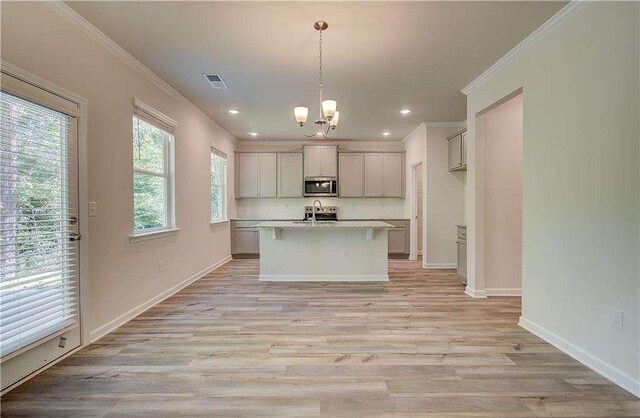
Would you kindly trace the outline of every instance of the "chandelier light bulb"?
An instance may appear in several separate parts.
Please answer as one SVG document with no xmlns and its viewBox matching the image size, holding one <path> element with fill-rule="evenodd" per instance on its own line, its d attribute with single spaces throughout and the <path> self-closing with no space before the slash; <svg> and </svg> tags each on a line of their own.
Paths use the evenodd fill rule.
<svg viewBox="0 0 640 418">
<path fill-rule="evenodd" d="M 302 126 L 306 123 L 308 114 L 308 108 L 306 107 L 295 107 L 294 109 L 294 113 L 296 121 L 300 126 Z"/>
<path fill-rule="evenodd" d="M 324 100 L 322 103 L 322 109 L 325 116 L 330 122 L 336 111 L 337 106 L 337 102 L 334 100 Z"/>
<path fill-rule="evenodd" d="M 335 129 L 338 124 L 339 120 L 339 111 L 336 111 L 333 116 L 333 117 L 330 121 L 330 127 L 334 129 Z"/>
</svg>

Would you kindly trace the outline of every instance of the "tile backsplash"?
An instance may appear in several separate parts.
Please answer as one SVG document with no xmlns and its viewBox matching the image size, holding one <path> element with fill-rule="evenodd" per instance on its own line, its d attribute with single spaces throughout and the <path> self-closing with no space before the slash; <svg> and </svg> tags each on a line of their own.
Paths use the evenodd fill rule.
<svg viewBox="0 0 640 418">
<path fill-rule="evenodd" d="M 324 206 L 338 206 L 338 219 L 403 219 L 405 215 L 405 199 L 383 198 L 319 198 Z M 313 205 L 314 198 L 275 198 L 271 199 L 236 199 L 237 219 L 302 219 L 304 215 L 304 207 Z"/>
</svg>

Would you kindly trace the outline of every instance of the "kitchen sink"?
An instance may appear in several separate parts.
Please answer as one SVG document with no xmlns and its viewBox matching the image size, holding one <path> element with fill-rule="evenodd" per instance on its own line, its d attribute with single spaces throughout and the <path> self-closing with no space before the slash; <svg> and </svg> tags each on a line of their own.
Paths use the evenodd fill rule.
<svg viewBox="0 0 640 418">
<path fill-rule="evenodd" d="M 316 223 L 319 224 L 329 224 L 336 223 L 339 221 L 331 220 L 317 220 Z M 311 224 L 314 222 L 312 221 L 308 221 L 304 220 L 306 221 L 293 221 L 293 223 L 298 224 Z"/>
</svg>

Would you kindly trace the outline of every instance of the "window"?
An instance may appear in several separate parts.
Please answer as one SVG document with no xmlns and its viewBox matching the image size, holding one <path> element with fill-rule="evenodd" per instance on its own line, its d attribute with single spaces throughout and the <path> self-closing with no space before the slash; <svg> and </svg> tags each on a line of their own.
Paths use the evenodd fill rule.
<svg viewBox="0 0 640 418">
<path fill-rule="evenodd" d="M 226 220 L 226 210 L 227 168 L 226 155 L 212 147 L 211 152 L 211 221 L 213 222 Z"/>
<path fill-rule="evenodd" d="M 173 165 L 174 137 L 173 133 L 175 122 L 149 107 L 136 100 L 135 113 L 133 117 L 133 168 L 134 174 L 133 181 L 134 203 L 134 235 L 175 229 L 174 202 L 174 174 Z"/>
</svg>

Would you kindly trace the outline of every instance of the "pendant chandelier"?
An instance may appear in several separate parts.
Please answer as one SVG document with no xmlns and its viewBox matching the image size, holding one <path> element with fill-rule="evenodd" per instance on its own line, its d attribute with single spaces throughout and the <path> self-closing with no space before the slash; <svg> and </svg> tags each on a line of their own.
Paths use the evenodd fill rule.
<svg viewBox="0 0 640 418">
<path fill-rule="evenodd" d="M 323 31 L 328 28 L 328 24 L 323 21 L 319 21 L 314 24 L 314 28 L 319 31 L 319 105 L 318 118 L 313 124 L 317 125 L 316 132 L 309 134 L 305 133 L 304 128 L 307 118 L 309 109 L 306 107 L 294 107 L 294 114 L 296 121 L 299 125 L 303 136 L 310 138 L 316 136 L 321 136 L 327 139 L 333 138 L 333 132 L 338 124 L 340 112 L 336 111 L 337 103 L 335 100 L 323 100 L 323 82 L 322 39 Z"/>
</svg>

